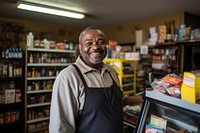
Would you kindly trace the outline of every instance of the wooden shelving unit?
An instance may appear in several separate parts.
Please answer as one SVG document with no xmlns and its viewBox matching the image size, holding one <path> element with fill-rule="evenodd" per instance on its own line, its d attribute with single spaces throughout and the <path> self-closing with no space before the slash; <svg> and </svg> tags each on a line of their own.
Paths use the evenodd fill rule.
<svg viewBox="0 0 200 133">
<path fill-rule="evenodd" d="M 51 96 L 53 83 L 57 75 L 63 68 L 68 66 L 75 61 L 75 50 L 63 50 L 55 49 L 35 48 L 27 48 L 26 53 L 26 72 L 25 76 L 26 82 L 25 80 L 26 91 L 25 95 L 26 99 L 25 110 L 25 130 L 27 133 L 48 132 L 48 128 L 49 118 Z"/>
<path fill-rule="evenodd" d="M 14 133 L 20 133 L 24 132 L 24 81 L 24 77 L 23 79 L 24 71 L 24 53 L 23 49 L 19 48 L 8 48 L 7 50 L 5 49 L 0 49 L 0 132 L 5 133 L 5 132 Z M 20 49 L 20 57 L 19 54 L 18 49 Z"/>
</svg>

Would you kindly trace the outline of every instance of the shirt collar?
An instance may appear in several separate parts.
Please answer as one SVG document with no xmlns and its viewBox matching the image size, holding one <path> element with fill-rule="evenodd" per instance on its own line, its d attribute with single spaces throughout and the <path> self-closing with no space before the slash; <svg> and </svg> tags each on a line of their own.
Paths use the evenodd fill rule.
<svg viewBox="0 0 200 133">
<path fill-rule="evenodd" d="M 93 68 L 88 65 L 81 59 L 80 55 L 79 55 L 75 63 L 77 64 L 80 70 L 84 73 L 91 72 L 89 71 L 94 71 L 97 70 Z M 111 70 L 111 69 L 108 65 L 104 63 L 102 69 L 102 73 L 104 73 L 106 71 L 110 72 Z"/>
</svg>

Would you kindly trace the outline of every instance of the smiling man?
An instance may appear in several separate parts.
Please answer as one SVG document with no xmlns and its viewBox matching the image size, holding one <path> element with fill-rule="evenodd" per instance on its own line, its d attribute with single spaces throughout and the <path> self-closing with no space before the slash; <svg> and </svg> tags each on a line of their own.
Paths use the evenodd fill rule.
<svg viewBox="0 0 200 133">
<path fill-rule="evenodd" d="M 61 71 L 57 77 L 54 83 L 53 88 L 51 105 L 50 116 L 49 132 L 52 133 L 123 133 L 123 114 L 122 110 L 123 106 L 123 95 L 122 91 L 119 85 L 119 80 L 116 71 L 108 65 L 104 64 L 103 60 L 106 55 L 106 36 L 101 30 L 96 27 L 92 26 L 87 28 L 82 31 L 79 37 L 79 46 L 80 54 L 74 64 L 69 66 Z M 137 98 L 126 98 L 124 101 L 131 104 L 135 102 L 142 102 L 141 97 Z"/>
<path fill-rule="evenodd" d="M 107 50 L 106 49 L 106 38 L 103 32 L 99 30 L 94 27 L 89 27 L 82 31 L 81 35 L 80 33 L 79 42 L 79 47 L 81 56 L 84 62 L 90 66 L 94 68 L 101 68 L 103 62 L 102 62 L 106 55 Z"/>
</svg>

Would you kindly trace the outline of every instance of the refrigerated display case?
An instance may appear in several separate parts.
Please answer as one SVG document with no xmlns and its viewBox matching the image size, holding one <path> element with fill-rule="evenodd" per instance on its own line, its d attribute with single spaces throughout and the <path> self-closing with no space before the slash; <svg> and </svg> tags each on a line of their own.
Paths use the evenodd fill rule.
<svg viewBox="0 0 200 133">
<path fill-rule="evenodd" d="M 147 131 L 148 129 L 153 127 L 155 129 L 160 133 L 200 133 L 200 105 L 181 100 L 181 99 L 165 95 L 159 92 L 151 91 L 146 91 L 145 98 L 145 100 L 142 106 L 142 108 L 134 133 L 151 133 L 154 131 Z"/>
</svg>

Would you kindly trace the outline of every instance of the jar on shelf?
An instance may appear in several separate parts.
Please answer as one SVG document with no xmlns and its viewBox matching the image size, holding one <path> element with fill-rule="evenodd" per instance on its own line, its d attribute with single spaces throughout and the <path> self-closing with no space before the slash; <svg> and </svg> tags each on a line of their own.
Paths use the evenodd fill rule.
<svg viewBox="0 0 200 133">
<path fill-rule="evenodd" d="M 28 91 L 31 91 L 32 90 L 32 86 L 30 85 L 28 85 Z"/>
<path fill-rule="evenodd" d="M 35 69 L 36 68 L 32 68 L 32 77 L 36 77 L 36 73 L 37 73 Z"/>
<path fill-rule="evenodd" d="M 15 85 L 14 81 L 10 81 L 9 85 L 9 89 L 15 89 Z"/>
<path fill-rule="evenodd" d="M 35 90 L 39 90 L 39 83 L 36 82 L 35 85 Z"/>
</svg>

